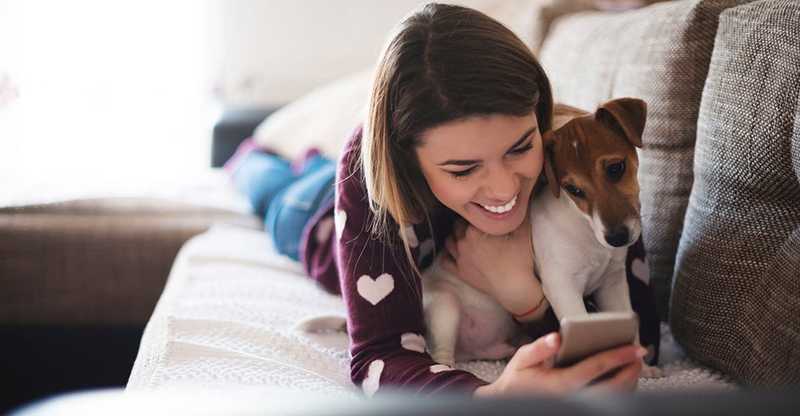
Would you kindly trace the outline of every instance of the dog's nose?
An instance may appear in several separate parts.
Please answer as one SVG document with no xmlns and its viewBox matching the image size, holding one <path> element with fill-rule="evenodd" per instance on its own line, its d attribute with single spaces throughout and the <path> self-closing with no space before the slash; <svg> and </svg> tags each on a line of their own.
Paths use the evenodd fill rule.
<svg viewBox="0 0 800 416">
<path fill-rule="evenodd" d="M 623 246 L 628 243 L 629 237 L 629 232 L 626 226 L 620 226 L 615 228 L 605 235 L 606 242 L 614 247 L 619 247 Z"/>
</svg>

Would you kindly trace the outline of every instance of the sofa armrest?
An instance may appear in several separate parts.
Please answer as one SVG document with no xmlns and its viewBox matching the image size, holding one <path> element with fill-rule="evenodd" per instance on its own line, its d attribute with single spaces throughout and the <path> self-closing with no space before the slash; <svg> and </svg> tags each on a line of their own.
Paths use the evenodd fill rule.
<svg viewBox="0 0 800 416">
<path fill-rule="evenodd" d="M 252 108 L 232 108 L 224 110 L 223 114 L 215 124 L 213 131 L 211 163 L 212 167 L 221 167 L 234 153 L 239 144 L 252 135 L 254 131 L 263 120 L 280 107 L 268 107 L 258 108 L 254 107 Z"/>
<path fill-rule="evenodd" d="M 256 217 L 235 212 L 208 208 L 161 200 L 137 198 L 112 198 L 0 209 L 0 325 L 145 325 L 161 292 L 177 252 L 188 239 L 208 229 L 213 223 L 222 222 L 260 229 L 261 225 Z"/>
</svg>

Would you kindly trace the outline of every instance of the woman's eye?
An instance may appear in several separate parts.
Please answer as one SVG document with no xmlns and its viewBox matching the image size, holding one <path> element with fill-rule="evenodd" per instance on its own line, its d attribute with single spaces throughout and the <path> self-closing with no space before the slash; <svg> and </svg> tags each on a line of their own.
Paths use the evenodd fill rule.
<svg viewBox="0 0 800 416">
<path fill-rule="evenodd" d="M 511 154 L 522 154 L 532 149 L 533 148 L 533 144 L 532 143 L 528 143 L 527 145 L 522 146 L 510 151 Z"/>
<path fill-rule="evenodd" d="M 583 198 L 585 197 L 585 193 L 579 188 L 578 188 L 571 184 L 567 184 L 564 188 L 569 193 L 578 198 Z"/>
<path fill-rule="evenodd" d="M 449 172 L 453 177 L 458 178 L 463 178 L 469 175 L 473 172 L 476 167 L 472 167 L 461 171 L 451 171 Z"/>
<path fill-rule="evenodd" d="M 606 167 L 606 172 L 609 178 L 615 181 L 621 178 L 625 171 L 625 161 L 615 163 L 611 164 Z"/>
</svg>

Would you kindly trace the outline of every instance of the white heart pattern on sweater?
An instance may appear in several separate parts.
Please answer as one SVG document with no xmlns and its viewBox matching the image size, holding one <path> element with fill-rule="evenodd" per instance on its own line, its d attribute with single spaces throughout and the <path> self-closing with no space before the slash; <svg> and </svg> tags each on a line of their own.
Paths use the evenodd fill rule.
<svg viewBox="0 0 800 416">
<path fill-rule="evenodd" d="M 646 259 L 643 261 L 637 258 L 632 261 L 631 267 L 631 271 L 635 277 L 647 284 L 649 284 L 650 279 L 649 270 L 649 265 Z"/>
<path fill-rule="evenodd" d="M 373 280 L 371 276 L 367 275 L 362 275 L 357 281 L 357 291 L 360 296 L 375 306 L 382 300 L 394 290 L 394 280 L 391 274 L 385 273 L 380 275 L 377 279 Z"/>
<path fill-rule="evenodd" d="M 362 389 L 368 397 L 372 397 L 378 389 L 380 385 L 380 379 L 382 372 L 384 368 L 384 364 L 383 360 L 377 359 L 379 360 L 372 361 L 369 366 L 367 375 L 364 379 L 362 383 Z"/>
<path fill-rule="evenodd" d="M 405 226 L 407 227 L 402 227 L 400 231 L 405 237 L 408 243 L 411 248 L 416 248 L 419 244 L 417 236 L 412 225 Z"/>
<path fill-rule="evenodd" d="M 337 240 L 341 240 L 347 219 L 347 213 L 342 210 L 336 210 L 334 215 L 335 231 L 336 229 Z"/>
<path fill-rule="evenodd" d="M 328 217 L 319 221 L 319 222 L 316 228 L 315 235 L 316 241 L 321 244 L 326 241 L 329 237 L 334 228 L 334 220 L 332 217 Z"/>
<path fill-rule="evenodd" d="M 418 259 L 423 260 L 433 253 L 435 247 L 435 243 L 433 239 L 428 239 L 421 243 L 419 250 L 419 254 Z"/>
<path fill-rule="evenodd" d="M 425 340 L 421 335 L 414 333 L 404 333 L 401 337 L 401 346 L 407 350 L 424 353 L 426 348 L 426 344 Z"/>
<path fill-rule="evenodd" d="M 430 372 L 435 374 L 438 373 L 446 371 L 452 371 L 453 369 L 452 367 L 445 365 L 441 364 L 438 364 L 430 366 Z"/>
</svg>

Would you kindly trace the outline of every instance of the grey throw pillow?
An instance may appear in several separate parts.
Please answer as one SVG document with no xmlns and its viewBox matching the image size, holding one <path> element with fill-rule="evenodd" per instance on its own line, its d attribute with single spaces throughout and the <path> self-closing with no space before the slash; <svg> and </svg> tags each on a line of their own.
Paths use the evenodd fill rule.
<svg viewBox="0 0 800 416">
<path fill-rule="evenodd" d="M 670 320 L 675 338 L 692 357 L 723 371 L 746 384 L 770 385 L 800 382 L 800 2 L 789 0 L 765 0 L 728 10 L 722 14 L 699 115 L 694 171 L 695 177 L 677 257 Z"/>
<path fill-rule="evenodd" d="M 590 110 L 609 99 L 627 96 L 641 98 L 648 103 L 648 118 L 643 137 L 639 174 L 643 223 L 643 238 L 649 262 L 649 282 L 654 290 L 661 320 L 666 320 L 674 261 L 693 178 L 692 169 L 698 110 L 716 32 L 719 15 L 723 10 L 744 2 L 733 0 L 704 1 L 685 0 L 653 5 L 642 9 L 618 13 L 596 12 L 571 15 L 556 21 L 542 48 L 540 59 L 551 80 L 556 101 Z"/>
</svg>

